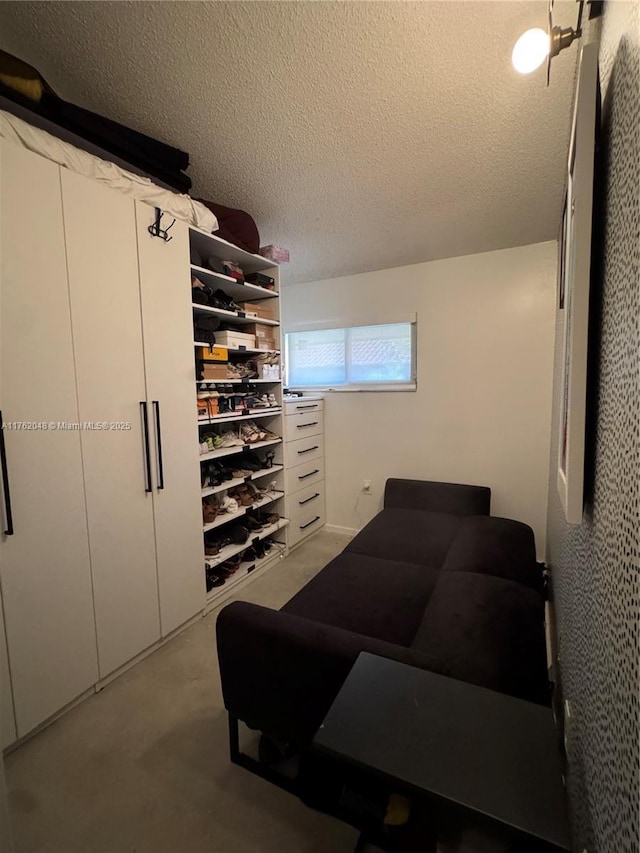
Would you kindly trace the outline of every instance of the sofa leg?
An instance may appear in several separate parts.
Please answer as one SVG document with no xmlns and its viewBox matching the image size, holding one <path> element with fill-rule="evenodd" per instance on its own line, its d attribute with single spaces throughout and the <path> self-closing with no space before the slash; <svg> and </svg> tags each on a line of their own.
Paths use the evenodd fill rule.
<svg viewBox="0 0 640 853">
<path fill-rule="evenodd" d="M 291 793 L 299 796 L 297 780 L 283 775 L 262 764 L 254 758 L 241 751 L 239 741 L 239 720 L 229 712 L 229 738 L 230 758 L 231 762 Z"/>
<path fill-rule="evenodd" d="M 240 753 L 239 744 L 239 732 L 238 719 L 234 717 L 230 712 L 228 716 L 229 730 L 229 737 L 230 759 L 232 763 L 239 764 Z"/>
</svg>

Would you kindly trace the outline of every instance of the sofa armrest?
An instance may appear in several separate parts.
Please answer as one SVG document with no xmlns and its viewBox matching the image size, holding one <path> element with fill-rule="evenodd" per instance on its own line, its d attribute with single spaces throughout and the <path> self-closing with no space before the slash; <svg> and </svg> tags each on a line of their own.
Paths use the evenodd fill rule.
<svg viewBox="0 0 640 853">
<path fill-rule="evenodd" d="M 366 651 L 427 669 L 439 671 L 428 654 L 354 633 L 287 613 L 244 602 L 235 602 L 222 609 L 216 624 L 219 663 L 225 709 L 251 727 L 300 747 L 308 744 L 326 715 L 334 699 L 361 651 Z"/>
<path fill-rule="evenodd" d="M 400 508 L 445 513 L 462 516 L 473 515 L 489 515 L 491 491 L 489 487 L 405 479 L 389 478 L 386 483 L 384 498 L 384 508 Z"/>
</svg>

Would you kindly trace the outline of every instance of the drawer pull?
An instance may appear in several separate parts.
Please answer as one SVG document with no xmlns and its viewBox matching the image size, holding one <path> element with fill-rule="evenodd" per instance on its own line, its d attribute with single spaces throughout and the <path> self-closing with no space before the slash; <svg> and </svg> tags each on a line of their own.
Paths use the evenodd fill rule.
<svg viewBox="0 0 640 853">
<path fill-rule="evenodd" d="M 310 405 L 300 405 L 296 406 L 296 409 L 301 410 L 305 410 L 314 409 L 318 407 L 318 404 L 312 404 Z"/>
<path fill-rule="evenodd" d="M 300 455 L 319 449 L 319 446 L 315 446 L 311 447 L 304 450 L 298 451 L 297 452 L 298 455 Z"/>
<path fill-rule="evenodd" d="M 300 506 L 302 506 L 312 501 L 321 495 L 319 494 L 321 493 L 315 493 L 315 494 L 308 498 L 304 500 L 298 502 Z"/>
<path fill-rule="evenodd" d="M 298 529 L 303 530 L 310 526 L 319 520 L 320 520 L 320 516 L 317 516 L 309 522 L 303 525 L 300 525 Z"/>
<path fill-rule="evenodd" d="M 319 473 L 319 469 L 314 469 L 313 471 L 308 473 L 304 475 L 298 475 L 298 480 L 303 480 L 316 474 Z"/>
<path fill-rule="evenodd" d="M 303 424 L 299 424 L 295 427 L 299 429 L 301 428 L 310 427 L 318 424 L 317 420 L 316 422 L 311 422 Z"/>
</svg>

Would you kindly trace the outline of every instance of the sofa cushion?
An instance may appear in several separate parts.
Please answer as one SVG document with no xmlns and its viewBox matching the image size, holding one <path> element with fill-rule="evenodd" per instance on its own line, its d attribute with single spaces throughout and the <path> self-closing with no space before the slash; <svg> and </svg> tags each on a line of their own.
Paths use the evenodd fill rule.
<svg viewBox="0 0 640 853">
<path fill-rule="evenodd" d="M 410 644 L 419 625 L 437 579 L 437 572 L 427 567 L 352 553 L 343 553 L 333 560 L 282 608 L 285 612 L 363 635 L 406 646 Z"/>
<path fill-rule="evenodd" d="M 388 508 L 381 511 L 346 547 L 345 552 L 363 554 L 440 569 L 453 539 L 462 521 L 462 517 L 441 513 L 418 510 L 394 508 Z"/>
<path fill-rule="evenodd" d="M 442 567 L 443 571 L 463 571 L 487 574 L 521 583 L 541 592 L 543 587 L 543 577 L 536 561 L 534 534 L 530 527 L 520 522 L 502 518 L 483 516 L 471 516 L 461 520 L 460 526 L 450 548 Z"/>
<path fill-rule="evenodd" d="M 427 654 L 436 661 L 439 669 L 452 677 L 532 701 L 548 703 L 548 690 L 544 628 L 544 600 L 537 592 L 519 583 L 478 573 L 440 572 L 433 594 L 411 647 Z"/>
</svg>

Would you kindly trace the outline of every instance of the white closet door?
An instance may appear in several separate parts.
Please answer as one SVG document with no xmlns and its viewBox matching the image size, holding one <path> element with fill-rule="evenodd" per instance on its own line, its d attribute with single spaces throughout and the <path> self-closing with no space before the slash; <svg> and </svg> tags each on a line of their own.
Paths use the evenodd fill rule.
<svg viewBox="0 0 640 853">
<path fill-rule="evenodd" d="M 3 535 L 0 550 L 0 573 L 18 733 L 21 737 L 93 685 L 97 679 L 96 643 L 79 432 L 68 429 L 4 429 L 14 530 L 13 535 Z M 1 141 L 1 194 L 0 407 L 5 422 L 41 423 L 76 422 L 78 417 L 62 211 L 59 166 L 12 144 Z M 2 530 L 8 529 L 4 502 Z"/>
<path fill-rule="evenodd" d="M 188 225 L 177 220 L 171 229 L 172 240 L 167 242 L 151 236 L 147 229 L 155 217 L 155 209 L 137 201 L 136 209 L 147 393 L 151 405 L 155 476 L 154 489 L 154 505 L 162 635 L 166 635 L 197 613 L 206 604 L 205 593 L 198 442 L 195 402 L 195 378 L 189 256 Z"/>
<path fill-rule="evenodd" d="M 12 743 L 17 737 L 8 657 L 2 600 L 0 595 L 0 750 Z"/>
<path fill-rule="evenodd" d="M 80 418 L 83 422 L 104 423 L 107 429 L 86 429 L 81 432 L 98 643 L 100 677 L 106 676 L 160 638 L 160 628 L 152 495 L 148 489 L 145 467 L 145 442 L 140 403 L 146 400 L 134 201 L 121 194 L 76 174 L 62 170 L 62 187 Z"/>
</svg>

